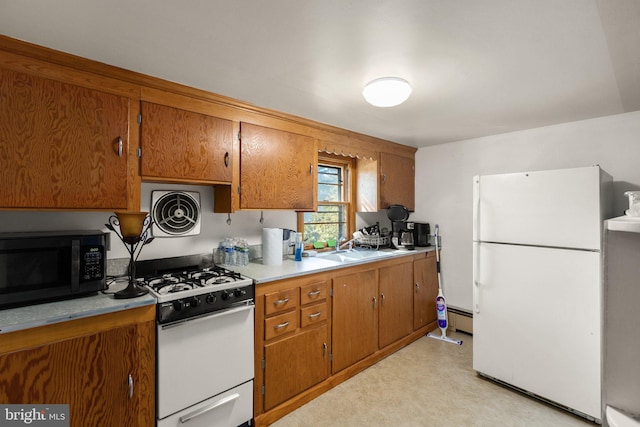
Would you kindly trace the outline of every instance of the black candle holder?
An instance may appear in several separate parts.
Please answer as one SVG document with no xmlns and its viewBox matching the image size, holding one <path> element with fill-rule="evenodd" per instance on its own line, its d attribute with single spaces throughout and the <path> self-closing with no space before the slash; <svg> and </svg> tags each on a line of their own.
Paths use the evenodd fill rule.
<svg viewBox="0 0 640 427">
<path fill-rule="evenodd" d="M 132 298 L 144 295 L 149 292 L 146 288 L 139 286 L 136 282 L 135 262 L 140 254 L 143 246 L 154 240 L 154 237 L 148 237 L 150 225 L 153 222 L 146 212 L 116 212 L 115 215 L 110 216 L 108 222 L 105 226 L 110 230 L 114 232 L 123 243 L 130 255 L 129 272 L 129 282 L 126 288 L 113 294 L 115 299 L 123 299 Z"/>
</svg>

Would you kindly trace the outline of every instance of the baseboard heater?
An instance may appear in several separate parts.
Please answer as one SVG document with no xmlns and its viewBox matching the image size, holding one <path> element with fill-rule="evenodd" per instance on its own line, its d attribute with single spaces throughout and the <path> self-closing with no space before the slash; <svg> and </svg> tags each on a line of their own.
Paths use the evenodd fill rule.
<svg viewBox="0 0 640 427">
<path fill-rule="evenodd" d="M 454 307 L 448 307 L 449 322 L 451 330 L 464 332 L 473 335 L 473 317 L 472 312 L 462 309 Z"/>
</svg>

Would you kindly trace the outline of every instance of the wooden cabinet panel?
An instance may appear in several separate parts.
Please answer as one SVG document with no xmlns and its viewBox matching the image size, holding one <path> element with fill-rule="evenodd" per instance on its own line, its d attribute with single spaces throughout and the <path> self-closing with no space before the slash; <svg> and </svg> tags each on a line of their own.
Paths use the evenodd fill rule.
<svg viewBox="0 0 640 427">
<path fill-rule="evenodd" d="M 414 331 L 432 322 L 436 321 L 437 316 L 435 300 L 438 292 L 436 264 L 435 252 L 431 252 L 424 258 L 414 260 Z"/>
<path fill-rule="evenodd" d="M 265 410 L 268 410 L 325 379 L 328 375 L 328 329 L 326 325 L 310 329 L 304 332 L 283 340 L 265 346 L 265 387 L 264 402 Z"/>
<path fill-rule="evenodd" d="M 328 313 L 326 303 L 318 303 L 302 308 L 300 312 L 301 317 L 300 322 L 301 328 L 305 328 L 326 321 Z"/>
<path fill-rule="evenodd" d="M 415 163 L 413 158 L 404 157 L 387 153 L 380 153 L 380 194 L 381 208 L 386 209 L 391 205 L 397 204 L 406 206 L 411 211 L 415 210 Z"/>
<path fill-rule="evenodd" d="M 410 261 L 405 263 L 380 268 L 379 273 L 379 286 L 380 298 L 379 321 L 379 347 L 382 348 L 410 334 L 413 330 L 413 263 Z"/>
<path fill-rule="evenodd" d="M 332 373 L 336 373 L 373 353 L 377 350 L 378 338 L 378 324 L 377 269 L 340 276 L 333 279 L 332 336 Z"/>
<path fill-rule="evenodd" d="M 298 315 L 297 311 L 290 311 L 290 312 L 271 317 L 265 320 L 265 340 L 269 340 L 296 330 L 298 326 Z"/>
<path fill-rule="evenodd" d="M 142 149 L 141 172 L 144 178 L 159 178 L 180 181 L 184 180 L 207 183 L 230 183 L 232 179 L 232 151 L 233 141 L 231 121 L 173 107 L 142 101 L 141 106 L 142 117 L 141 130 L 141 145 Z"/>
<path fill-rule="evenodd" d="M 316 206 L 317 180 L 316 176 L 317 158 L 316 143 L 311 137 L 241 122 L 240 162 L 241 166 L 240 187 L 240 209 L 279 209 L 314 210 Z"/>
<path fill-rule="evenodd" d="M 155 426 L 155 356 L 155 321 L 150 321 L 123 326 L 100 332 L 27 348 L 0 355 L 0 401 L 4 403 L 53 404 L 69 404 L 71 426 L 89 425 Z M 134 383 L 130 397 L 129 375 Z"/>
<path fill-rule="evenodd" d="M 0 181 L 0 207 L 19 208 L 90 209 L 106 210 L 129 208 L 130 190 L 128 180 L 130 151 L 137 149 L 137 137 L 131 145 L 129 124 L 131 101 L 128 97 L 1 68 L 0 73 Z"/>
<path fill-rule="evenodd" d="M 327 283 L 328 282 L 322 281 L 303 286 L 301 286 L 300 291 L 301 305 L 304 305 L 327 299 L 327 292 L 328 288 Z"/>
<path fill-rule="evenodd" d="M 282 312 L 298 307 L 299 303 L 299 299 L 298 288 L 290 288 L 270 293 L 264 294 L 265 304 L 265 315 L 270 315 L 275 313 Z"/>
</svg>

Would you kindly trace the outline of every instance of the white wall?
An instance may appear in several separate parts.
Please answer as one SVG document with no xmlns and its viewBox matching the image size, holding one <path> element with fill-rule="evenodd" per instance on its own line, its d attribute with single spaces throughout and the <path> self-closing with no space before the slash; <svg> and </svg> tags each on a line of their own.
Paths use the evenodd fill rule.
<svg viewBox="0 0 640 427">
<path fill-rule="evenodd" d="M 640 112 L 629 113 L 492 136 L 422 148 L 416 153 L 416 210 L 411 219 L 439 225 L 443 248 L 441 266 L 444 291 L 449 305 L 470 310 L 472 303 L 472 176 L 477 175 L 576 167 L 598 164 L 614 178 L 614 211 L 621 215 L 628 204 L 623 191 L 640 189 Z"/>
<path fill-rule="evenodd" d="M 244 211 L 231 214 L 231 225 L 226 224 L 228 214 L 213 214 L 213 188 L 208 186 L 142 183 L 140 211 L 150 211 L 152 190 L 172 190 L 195 191 L 200 193 L 202 210 L 201 223 L 201 232 L 198 236 L 183 237 L 157 238 L 150 244 L 143 248 L 139 260 L 208 253 L 215 249 L 224 237 L 246 237 L 250 245 L 261 245 L 263 227 L 297 228 L 297 216 L 295 211 L 267 210 L 262 212 L 264 222 L 260 224 L 261 211 Z M 25 211 L 0 211 L 0 232 L 7 231 L 96 230 L 108 231 L 104 225 L 113 212 L 47 212 Z M 380 221 L 383 226 L 388 221 L 385 212 L 378 213 L 358 214 L 356 220 L 357 229 Z M 116 236 L 112 236 L 111 249 L 108 253 L 108 259 L 127 258 L 128 254 Z"/>
</svg>

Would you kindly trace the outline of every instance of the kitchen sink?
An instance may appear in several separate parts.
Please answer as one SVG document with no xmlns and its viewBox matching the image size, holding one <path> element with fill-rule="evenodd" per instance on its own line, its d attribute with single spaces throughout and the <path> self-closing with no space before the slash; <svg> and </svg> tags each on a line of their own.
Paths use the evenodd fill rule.
<svg viewBox="0 0 640 427">
<path fill-rule="evenodd" d="M 348 263 L 389 256 L 393 254 L 387 251 L 371 250 L 350 250 L 346 251 L 332 252 L 317 255 L 323 259 L 343 263 Z"/>
</svg>

